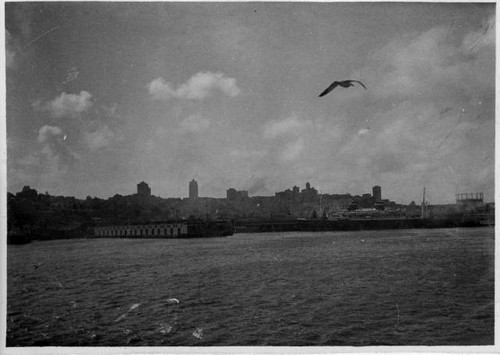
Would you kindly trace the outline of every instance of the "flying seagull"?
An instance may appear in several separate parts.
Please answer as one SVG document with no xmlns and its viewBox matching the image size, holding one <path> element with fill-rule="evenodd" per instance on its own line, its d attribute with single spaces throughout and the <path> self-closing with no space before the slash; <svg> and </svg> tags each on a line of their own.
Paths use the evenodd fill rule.
<svg viewBox="0 0 500 355">
<path fill-rule="evenodd" d="M 354 82 L 358 83 L 366 89 L 367 89 L 365 85 L 359 81 L 355 80 L 346 80 L 342 81 L 335 81 L 326 89 L 318 96 L 320 97 L 325 96 L 335 88 L 338 86 L 340 86 L 346 88 L 351 87 L 349 86 L 354 86 Z"/>
</svg>

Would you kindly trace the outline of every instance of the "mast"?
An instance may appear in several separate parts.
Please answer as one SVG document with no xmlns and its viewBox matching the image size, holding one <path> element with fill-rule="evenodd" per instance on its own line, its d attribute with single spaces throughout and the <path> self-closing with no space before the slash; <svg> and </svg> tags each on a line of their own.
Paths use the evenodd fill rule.
<svg viewBox="0 0 500 355">
<path fill-rule="evenodd" d="M 421 207 L 421 218 L 425 218 L 425 195 L 426 189 L 424 186 L 423 191 L 423 199 Z"/>
</svg>

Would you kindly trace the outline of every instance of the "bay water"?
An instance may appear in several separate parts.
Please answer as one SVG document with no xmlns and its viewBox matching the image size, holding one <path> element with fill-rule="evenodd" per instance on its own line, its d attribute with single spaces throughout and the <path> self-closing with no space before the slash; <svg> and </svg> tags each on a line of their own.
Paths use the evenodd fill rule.
<svg viewBox="0 0 500 355">
<path fill-rule="evenodd" d="M 494 341 L 494 229 L 487 227 L 466 229 L 404 230 L 348 232 L 311 232 L 240 234 L 222 238 L 188 239 L 82 239 L 35 242 L 25 245 L 9 245 L 7 251 L 7 346 L 363 346 L 388 345 L 492 345 Z"/>
</svg>

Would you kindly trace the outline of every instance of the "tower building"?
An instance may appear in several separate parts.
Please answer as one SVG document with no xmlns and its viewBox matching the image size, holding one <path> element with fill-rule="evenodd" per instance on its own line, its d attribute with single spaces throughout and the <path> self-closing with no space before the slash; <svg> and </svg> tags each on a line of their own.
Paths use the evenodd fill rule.
<svg viewBox="0 0 500 355">
<path fill-rule="evenodd" d="M 193 180 L 189 182 L 189 197 L 192 201 L 193 200 L 198 198 L 198 186 L 197 181 L 193 179 Z"/>
<path fill-rule="evenodd" d="M 381 201 L 381 187 L 379 186 L 373 186 L 373 194 L 372 194 L 375 201 Z"/>
<path fill-rule="evenodd" d="M 147 183 L 146 184 L 143 180 L 141 183 L 137 184 L 137 195 L 141 198 L 147 198 L 151 197 L 151 190 Z"/>
</svg>

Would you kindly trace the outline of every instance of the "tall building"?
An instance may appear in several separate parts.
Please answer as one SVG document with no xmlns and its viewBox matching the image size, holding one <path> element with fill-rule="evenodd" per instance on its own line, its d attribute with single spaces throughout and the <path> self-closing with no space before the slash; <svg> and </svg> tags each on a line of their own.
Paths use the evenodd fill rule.
<svg viewBox="0 0 500 355">
<path fill-rule="evenodd" d="M 379 186 L 374 186 L 373 189 L 373 197 L 375 200 L 376 201 L 381 201 L 381 187 Z"/>
<path fill-rule="evenodd" d="M 144 181 L 138 184 L 137 185 L 137 195 L 141 198 L 147 198 L 151 197 L 151 190 L 147 183 L 144 182 Z"/>
<path fill-rule="evenodd" d="M 189 198 L 193 200 L 198 198 L 198 186 L 197 181 L 193 179 L 193 180 L 189 182 Z"/>
<path fill-rule="evenodd" d="M 301 198 L 303 202 L 311 202 L 316 200 L 318 196 L 318 192 L 315 188 L 311 188 L 310 184 L 308 181 L 306 184 L 306 188 L 301 191 Z"/>
<path fill-rule="evenodd" d="M 231 188 L 226 191 L 226 199 L 230 201 L 244 200 L 245 199 L 249 197 L 248 195 L 248 191 L 244 190 L 241 190 L 239 191 L 233 188 Z"/>
</svg>

